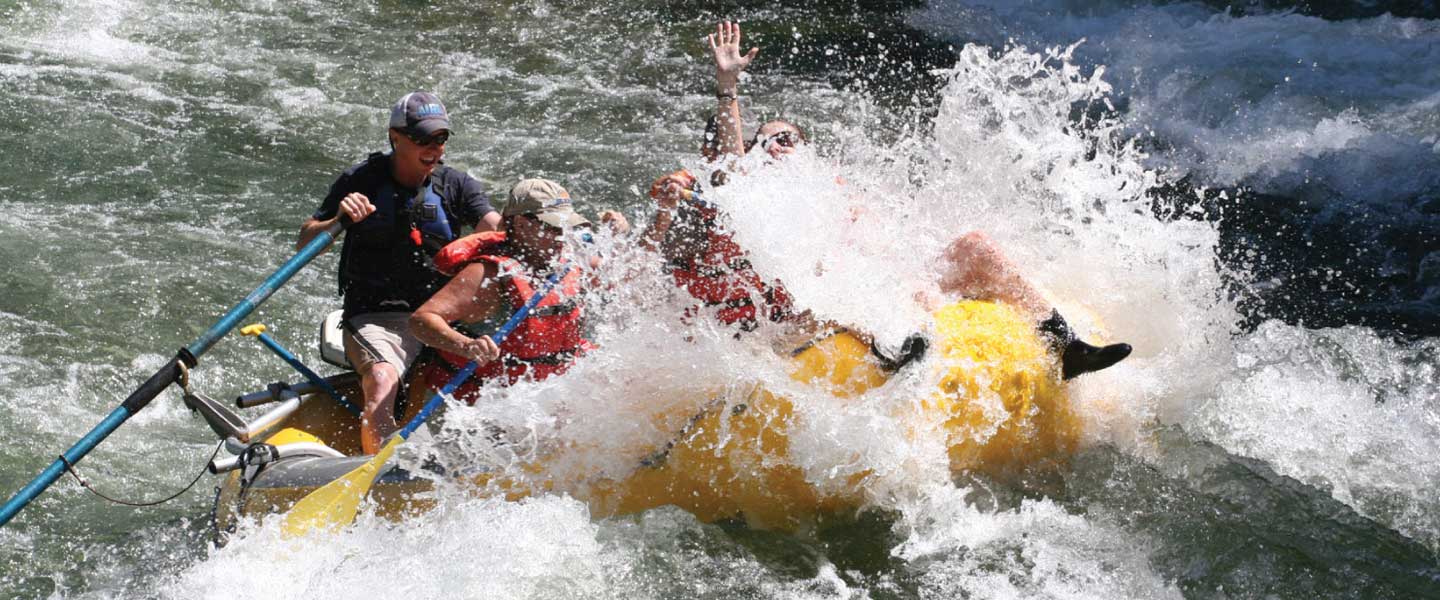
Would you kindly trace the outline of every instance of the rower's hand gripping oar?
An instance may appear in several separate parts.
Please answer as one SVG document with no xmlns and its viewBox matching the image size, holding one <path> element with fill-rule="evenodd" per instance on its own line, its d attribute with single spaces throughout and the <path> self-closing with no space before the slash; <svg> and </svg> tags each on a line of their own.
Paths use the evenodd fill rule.
<svg viewBox="0 0 1440 600">
<path fill-rule="evenodd" d="M 200 357 L 295 274 L 328 247 L 350 223 L 348 217 L 342 216 L 316 236 L 231 309 L 195 341 L 181 350 L 128 397 L 103 420 L 28 484 L 0 507 L 0 527 L 4 525 L 63 474 L 67 466 L 78 462 L 128 419 L 143 408 L 168 386 L 179 378 L 183 366 L 189 368 L 196 366 Z"/>
<path fill-rule="evenodd" d="M 289 510 L 282 528 L 283 534 L 288 537 L 300 536 L 316 529 L 337 530 L 353 521 L 363 500 L 386 464 L 401 444 L 461 385 L 472 375 L 479 365 L 472 360 L 451 378 L 389 442 L 366 463 L 304 497 Z M 539 290 L 496 331 L 490 336 L 496 345 L 500 344 L 512 331 L 572 268 L 567 265 L 550 276 Z"/>
</svg>

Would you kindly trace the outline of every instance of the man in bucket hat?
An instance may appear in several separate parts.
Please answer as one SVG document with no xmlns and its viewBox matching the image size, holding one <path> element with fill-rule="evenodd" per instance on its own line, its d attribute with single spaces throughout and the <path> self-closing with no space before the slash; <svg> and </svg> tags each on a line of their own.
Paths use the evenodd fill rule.
<svg viewBox="0 0 1440 600">
<path fill-rule="evenodd" d="M 378 451 L 385 436 L 397 429 L 393 410 L 401 377 L 422 347 L 406 326 L 409 315 L 449 280 L 433 268 L 431 258 L 442 246 L 459 237 L 462 226 L 488 232 L 496 229 L 502 217 L 492 208 L 480 182 L 461 171 L 445 166 L 441 160 L 452 130 L 448 112 L 435 94 L 418 90 L 402 97 L 392 106 L 387 130 L 392 152 L 371 154 L 366 160 L 342 172 L 317 211 L 303 223 L 296 246 L 301 246 L 343 215 L 352 222 L 343 243 L 339 272 L 340 291 L 344 298 L 345 349 L 348 360 L 360 376 L 365 403 L 360 437 L 366 454 Z"/>
<path fill-rule="evenodd" d="M 590 221 L 576 212 L 570 194 L 556 182 L 542 179 L 526 179 L 513 186 L 504 213 L 504 232 L 475 234 L 449 245 L 436 259 L 437 267 L 455 273 L 454 279 L 415 312 L 411 320 L 412 331 L 423 342 L 437 349 L 441 359 L 422 371 L 422 377 L 430 387 L 442 387 L 452 372 L 472 360 L 480 363 L 471 382 L 457 391 L 455 397 L 474 402 L 473 390 L 486 380 L 501 380 L 505 385 L 523 378 L 540 379 L 563 372 L 590 344 L 582 338 L 581 269 L 566 267 L 565 246 L 582 238 L 574 230 L 591 228 Z M 509 315 L 522 306 L 557 272 L 561 274 L 557 284 L 535 305 L 530 314 L 497 346 L 482 328 L 489 317 Z"/>
</svg>

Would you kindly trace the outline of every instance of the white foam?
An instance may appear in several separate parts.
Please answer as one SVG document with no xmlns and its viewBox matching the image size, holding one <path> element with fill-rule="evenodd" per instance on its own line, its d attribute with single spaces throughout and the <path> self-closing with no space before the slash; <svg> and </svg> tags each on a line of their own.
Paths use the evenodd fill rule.
<svg viewBox="0 0 1440 600">
<path fill-rule="evenodd" d="M 1048 500 L 1026 501 L 1014 510 L 988 511 L 976 509 L 968 500 L 969 490 L 947 487 L 932 489 L 905 509 L 906 518 L 899 526 L 908 529 L 908 537 L 893 553 L 913 564 L 923 564 L 927 567 L 921 581 L 922 595 L 938 597 L 1018 598 L 1182 598 L 1180 590 L 1149 566 L 1147 542 L 1110 525 L 1069 514 Z"/>
<path fill-rule="evenodd" d="M 1154 158 L 1156 163 L 1200 176 L 1201 181 L 1215 185 L 1246 185 L 1274 193 L 1294 189 L 1288 182 L 1271 182 L 1277 175 L 1299 172 L 1328 184 L 1347 184 L 1348 180 L 1308 163 L 1319 156 L 1335 155 L 1326 167 L 1361 160 L 1370 172 L 1386 172 L 1387 161 L 1368 152 L 1343 152 L 1348 149 L 1395 148 L 1382 156 L 1401 155 L 1416 142 L 1440 134 L 1440 122 L 1422 117 L 1440 85 L 1440 71 L 1421 67 L 1440 62 L 1440 27 L 1435 22 L 1389 16 L 1333 22 L 1286 11 L 1234 16 L 1193 1 L 1138 7 L 1126 3 L 1087 5 L 1083 10 L 1066 1 L 934 3 L 910 16 L 912 24 L 953 40 L 983 40 L 991 44 L 1066 45 L 1085 40 L 1076 56 L 1090 64 L 1105 65 L 1129 107 L 1127 121 L 1135 133 L 1154 132 L 1174 149 Z M 1365 177 L 1363 197 L 1403 198 L 1392 186 L 1408 187 L 1424 170 L 1402 169 L 1390 176 Z M 1439 161 L 1434 155 L 1419 160 L 1431 171 Z"/>
<path fill-rule="evenodd" d="M 45 14 L 41 32 L 29 32 L 27 49 L 61 57 L 69 61 L 94 64 L 110 68 L 125 66 L 143 66 L 175 60 L 179 55 L 158 47 L 134 41 L 120 32 L 144 7 L 134 2 L 123 0 L 89 0 L 68 4 L 61 10 Z"/>
<path fill-rule="evenodd" d="M 929 159 L 920 179 L 959 199 L 948 223 L 983 223 L 1025 270 L 1074 313 L 1092 311 L 1111 336 L 1134 343 L 1136 355 L 1121 365 L 1071 384 L 1093 440 L 1109 442 L 1141 456 L 1160 451 L 1145 432 L 1155 424 L 1179 424 L 1237 454 L 1261 458 L 1278 471 L 1322 487 L 1362 513 L 1433 545 L 1436 531 L 1435 508 L 1424 489 L 1433 489 L 1436 475 L 1420 457 L 1434 437 L 1435 404 L 1428 384 L 1411 380 L 1398 387 L 1409 400 L 1386 399 L 1377 389 L 1340 383 L 1334 373 L 1293 365 L 1255 372 L 1235 366 L 1258 352 L 1283 355 L 1311 353 L 1327 334 L 1310 334 L 1301 328 L 1272 323 L 1253 335 L 1235 336 L 1236 311 L 1226 299 L 1213 256 L 1216 238 L 1210 225 L 1196 221 L 1161 222 L 1151 217 L 1142 193 L 1155 182 L 1142 166 L 1153 160 L 1107 135 L 1130 129 L 1161 112 L 1126 114 L 1123 123 L 1101 121 L 1089 137 L 1068 126 L 1071 103 L 1104 99 L 1105 87 L 1064 66 L 1067 54 L 1053 51 L 1049 60 L 1018 49 L 992 57 L 972 47 L 964 50 L 936 120 L 936 149 L 911 151 Z M 1269 132 L 1278 139 L 1256 148 L 1254 158 L 1218 165 L 1245 166 L 1252 174 L 1276 164 L 1265 176 L 1276 182 L 1323 163 L 1324 178 L 1350 181 L 1344 192 L 1364 194 L 1373 184 L 1357 175 L 1374 164 L 1354 158 L 1357 146 L 1375 161 L 1410 143 L 1398 134 L 1376 131 L 1377 120 L 1360 111 L 1339 110 L 1295 129 Z M 1425 351 L 1403 344 L 1382 343 L 1364 329 L 1346 330 L 1338 337 L 1381 365 Z M 1323 25 L 1292 15 L 1274 15 L 1238 27 L 1370 28 L 1404 43 L 1399 21 L 1383 19 L 1359 25 Z M 1423 152 L 1398 167 L 1417 171 L 1387 179 L 1403 194 L 1431 184 L 1435 178 L 1415 166 L 1435 158 Z M 1220 28 L 1239 20 L 1228 17 L 1186 21 L 1160 9 L 1140 9 L 1136 29 L 1158 14 L 1199 27 Z M 1181 121 L 1202 107 L 1182 104 L 1169 107 Z M 1430 103 L 1433 91 L 1409 96 Z M 1108 65 L 1108 73 L 1135 73 Z M 1084 158 L 1089 148 L 1099 148 L 1092 159 Z M 1216 136 L 1236 133 L 1221 127 Z"/>
<path fill-rule="evenodd" d="M 238 589 L 257 596 L 300 599 L 366 596 L 382 592 L 386 595 L 435 598 L 605 597 L 612 581 L 624 579 L 627 558 L 596 540 L 596 528 L 583 505 L 565 498 L 551 497 L 520 501 L 460 500 L 398 524 L 363 516 L 358 526 L 338 534 L 291 540 L 281 539 L 277 518 L 246 532 L 224 548 L 212 551 L 209 558 L 180 573 L 161 587 L 160 595 L 171 598 L 231 598 Z"/>
<path fill-rule="evenodd" d="M 1440 454 L 1440 394 L 1435 383 L 1440 380 L 1434 360 L 1438 349 L 1434 342 L 1410 348 L 1384 339 L 1359 327 L 1310 332 L 1271 321 L 1243 339 L 1234 356 L 1231 373 L 1213 395 L 1198 403 L 1179 421 L 1185 428 L 1242 455 L 1261 459 L 1279 472 L 1329 491 L 1336 499 L 1433 547 L 1440 546 L 1440 501 L 1432 492 L 1440 487 L 1440 464 L 1432 458 Z"/>
</svg>

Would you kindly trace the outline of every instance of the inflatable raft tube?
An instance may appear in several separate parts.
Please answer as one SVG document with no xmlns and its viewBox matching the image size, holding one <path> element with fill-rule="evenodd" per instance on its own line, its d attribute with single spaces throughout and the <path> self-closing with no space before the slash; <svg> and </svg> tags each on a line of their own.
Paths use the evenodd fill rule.
<svg viewBox="0 0 1440 600">
<path fill-rule="evenodd" d="M 285 512 L 309 493 L 359 467 L 368 460 L 359 444 L 359 419 L 322 392 L 305 394 L 299 407 L 277 430 L 249 444 L 243 452 L 220 463 L 228 465 L 217 488 L 213 519 L 219 541 L 235 530 L 242 516 L 258 517 Z M 369 496 L 379 514 L 397 520 L 409 512 L 428 508 L 422 493 L 433 489 L 431 482 L 402 469 L 392 467 L 380 475 Z M 353 376 L 344 383 L 333 381 L 340 393 L 350 398 L 360 398 L 360 392 Z"/>
<path fill-rule="evenodd" d="M 741 519 L 758 528 L 794 529 L 820 515 L 862 507 L 868 473 L 859 473 L 840 485 L 815 486 L 789 456 L 795 408 L 788 398 L 758 388 L 741 403 L 696 402 L 700 408 L 670 442 L 635 458 L 635 471 L 617 478 L 568 482 L 549 477 L 543 461 L 512 472 L 470 476 L 482 489 L 514 498 L 539 493 L 565 493 L 589 503 L 594 516 L 624 515 L 666 505 L 678 506 L 705 521 Z M 907 418 L 913 435 L 942 436 L 953 472 L 1005 469 L 1064 459 L 1072 453 L 1081 431 L 1053 359 L 1028 322 L 1006 305 L 966 300 L 937 310 L 930 354 L 918 367 L 935 369 L 936 387 Z M 263 440 L 278 459 L 227 474 L 217 497 L 216 528 L 230 530 L 240 516 L 283 512 L 306 493 L 360 465 L 356 418 L 317 393 L 279 431 Z M 883 386 L 889 380 L 864 341 L 843 331 L 795 351 L 791 379 L 824 388 L 840 400 Z M 432 489 L 428 480 L 392 467 L 382 475 L 370 494 L 381 514 L 394 517 L 426 507 L 422 492 Z"/>
<path fill-rule="evenodd" d="M 1074 452 L 1081 426 L 1058 375 L 1054 360 L 1025 320 L 1007 306 L 984 302 L 960 302 L 937 310 L 930 357 L 921 366 L 937 370 L 938 385 L 914 412 L 903 416 L 913 435 L 943 435 L 953 473 L 977 470 L 986 472 L 1007 471 L 1034 464 L 1062 461 Z M 695 419 L 681 438 L 625 478 L 570 492 L 587 500 L 596 515 L 628 514 L 663 505 L 676 505 L 707 521 L 740 517 L 753 527 L 790 531 L 819 515 L 863 507 L 870 472 L 855 473 L 841 484 L 814 485 L 788 455 L 796 408 L 786 397 L 758 389 L 744 404 L 715 407 Z M 889 378 L 872 357 L 868 344 L 845 332 L 819 341 L 796 353 L 791 379 L 826 388 L 839 399 L 850 398 L 885 384 Z"/>
</svg>

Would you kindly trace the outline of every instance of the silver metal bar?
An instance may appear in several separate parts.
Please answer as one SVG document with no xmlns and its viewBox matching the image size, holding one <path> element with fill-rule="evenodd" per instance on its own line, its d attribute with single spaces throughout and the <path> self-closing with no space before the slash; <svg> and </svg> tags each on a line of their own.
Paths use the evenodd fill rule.
<svg viewBox="0 0 1440 600">
<path fill-rule="evenodd" d="M 242 441 L 249 442 L 256 439 L 263 438 L 265 434 L 274 430 L 295 413 L 310 396 L 299 396 L 287 391 L 285 400 L 269 411 L 249 423 L 243 436 L 238 436 Z"/>
<path fill-rule="evenodd" d="M 323 444 L 312 442 L 295 442 L 274 447 L 274 455 L 271 461 L 302 456 L 310 456 L 326 458 L 344 458 L 344 454 Z M 217 474 L 241 468 L 240 455 L 212 460 L 208 466 L 211 474 Z"/>
<path fill-rule="evenodd" d="M 247 408 L 279 401 L 286 391 L 292 391 L 299 396 L 325 391 L 319 386 L 307 380 L 294 383 L 278 382 L 270 385 L 264 390 L 248 393 L 237 397 L 236 403 L 239 407 Z M 323 378 L 333 387 L 354 385 L 358 382 L 359 376 L 352 371 Z"/>
</svg>

